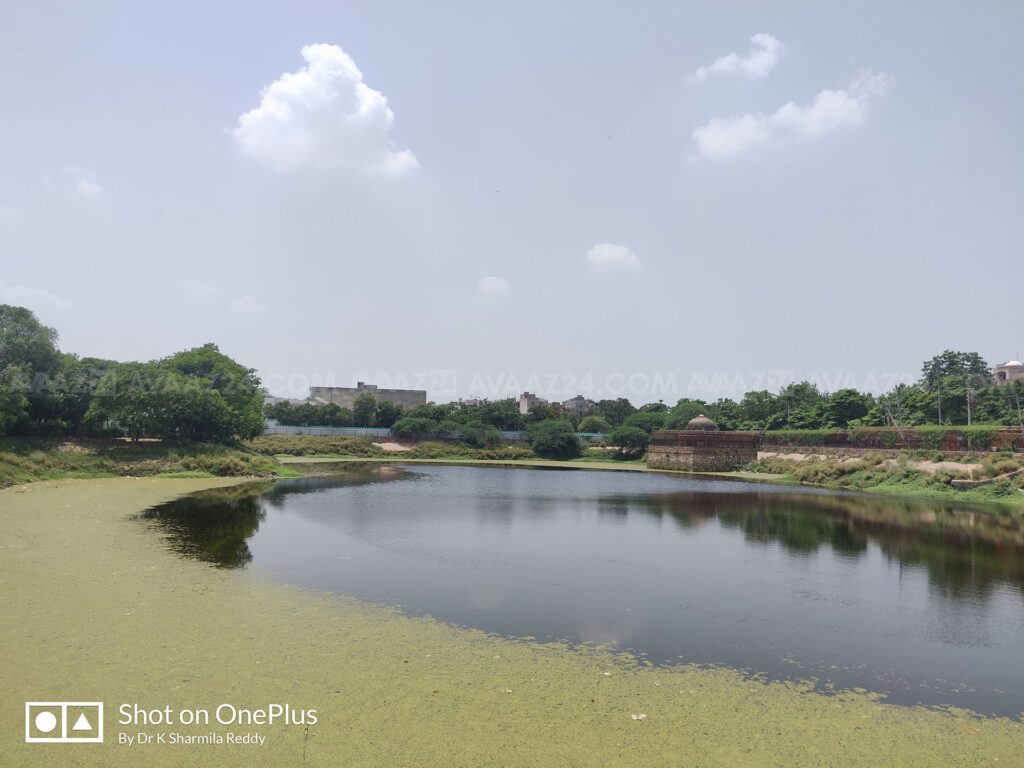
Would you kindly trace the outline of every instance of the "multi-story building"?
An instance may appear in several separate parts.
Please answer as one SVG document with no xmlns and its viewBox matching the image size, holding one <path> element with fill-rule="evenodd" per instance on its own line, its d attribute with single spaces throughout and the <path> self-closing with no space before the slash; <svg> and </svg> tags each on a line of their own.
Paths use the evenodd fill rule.
<svg viewBox="0 0 1024 768">
<path fill-rule="evenodd" d="M 525 415 L 538 405 L 547 403 L 548 401 L 532 393 L 524 392 L 519 397 L 519 413 Z"/>
<path fill-rule="evenodd" d="M 375 385 L 358 382 L 356 387 L 310 387 L 310 400 L 317 400 L 337 405 L 343 408 L 352 409 L 355 401 L 360 395 L 367 394 L 372 395 L 376 400 L 388 402 L 408 408 L 413 408 L 427 403 L 427 394 L 425 390 L 385 389 L 379 388 Z"/>
<path fill-rule="evenodd" d="M 581 394 L 574 397 L 561 403 L 562 410 L 565 414 L 580 418 L 590 411 L 594 405 L 594 401 L 583 397 Z"/>
</svg>

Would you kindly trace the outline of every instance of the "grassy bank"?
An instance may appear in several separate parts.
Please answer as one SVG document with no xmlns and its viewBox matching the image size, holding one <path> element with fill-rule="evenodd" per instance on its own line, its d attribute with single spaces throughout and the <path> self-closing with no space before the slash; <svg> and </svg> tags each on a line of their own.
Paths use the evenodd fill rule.
<svg viewBox="0 0 1024 768">
<path fill-rule="evenodd" d="M 370 461 L 415 463 L 586 469 L 613 471 L 635 471 L 658 472 L 664 471 L 648 469 L 644 459 L 618 459 L 614 450 L 587 447 L 582 456 L 572 459 L 551 459 L 539 457 L 526 447 L 505 445 L 487 449 L 475 449 L 456 443 L 429 441 L 409 444 L 408 448 L 400 451 L 386 450 L 368 439 L 359 437 L 336 437 L 305 435 L 268 435 L 245 443 L 248 448 L 274 458 L 284 464 L 304 464 Z M 773 476 L 768 472 L 738 472 L 704 473 L 722 476 L 739 477 L 765 481 L 786 479 L 781 475 Z"/>
<path fill-rule="evenodd" d="M 282 466 L 273 459 L 250 450 L 209 444 L 171 444 L 160 442 L 132 442 L 116 440 L 0 439 L 0 488 L 50 479 L 67 478 L 178 476 L 193 477 L 294 475 L 294 471 Z"/>
<path fill-rule="evenodd" d="M 623 657 L 499 638 L 342 599 L 282 587 L 171 555 L 158 535 L 130 515 L 183 492 L 232 483 L 224 479 L 116 479 L 51 481 L 0 491 L 0 593 L 8 616 L 0 625 L 0 685 L 6 696 L 0 766 L 344 765 L 357 766 L 675 766 L 682 761 L 695 766 L 936 766 L 1014 765 L 1024 748 L 1024 727 L 1016 721 L 885 705 L 868 694 L 819 695 L 795 684 L 753 682 L 729 669 L 649 668 Z M 305 739 L 301 726 L 249 727 L 268 737 L 264 746 L 119 746 L 118 731 L 159 730 L 116 725 L 116 708 L 123 701 L 150 707 L 215 707 L 222 702 L 253 708 L 279 702 L 317 710 L 320 720 Z M 22 744 L 23 700 L 104 700 L 108 706 L 105 744 L 58 747 Z M 187 734 L 230 729 L 178 727 Z"/>
<path fill-rule="evenodd" d="M 791 458 L 785 455 L 762 458 L 748 469 L 803 484 L 881 494 L 990 504 L 997 503 L 1005 506 L 1024 507 L 1024 474 L 1007 476 L 1023 467 L 1019 459 L 960 457 L 955 462 L 938 453 L 904 452 L 897 455 L 875 453 L 857 457 L 838 455 L 816 455 Z M 957 479 L 992 480 L 987 484 L 968 489 L 955 488 L 952 483 Z"/>
</svg>

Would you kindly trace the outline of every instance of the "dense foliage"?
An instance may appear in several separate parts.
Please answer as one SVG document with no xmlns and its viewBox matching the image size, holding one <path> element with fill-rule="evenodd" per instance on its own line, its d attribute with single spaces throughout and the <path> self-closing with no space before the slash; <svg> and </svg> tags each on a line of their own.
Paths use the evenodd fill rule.
<svg viewBox="0 0 1024 768">
<path fill-rule="evenodd" d="M 57 331 L 42 325 L 30 310 L 2 304 L 0 308 L 0 432 L 23 436 L 115 436 L 176 438 L 181 440 L 223 442 L 259 435 L 263 429 L 262 394 L 254 371 L 237 363 L 209 344 L 148 363 L 122 363 L 61 353 L 57 348 Z"/>
<path fill-rule="evenodd" d="M 571 421 L 558 419 L 550 419 L 531 425 L 527 430 L 531 448 L 538 456 L 561 459 L 574 458 L 582 455 L 582 446 Z"/>
</svg>

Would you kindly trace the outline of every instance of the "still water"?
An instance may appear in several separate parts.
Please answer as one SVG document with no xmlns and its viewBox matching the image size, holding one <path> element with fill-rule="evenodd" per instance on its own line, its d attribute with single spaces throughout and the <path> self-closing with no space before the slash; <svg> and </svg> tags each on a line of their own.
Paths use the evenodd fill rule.
<svg viewBox="0 0 1024 768">
<path fill-rule="evenodd" d="M 1024 532 L 1008 518 L 964 508 L 740 482 L 618 472 L 425 466 L 361 466 L 334 476 L 288 480 L 201 493 L 154 508 L 144 515 L 176 552 L 224 567 L 242 568 L 292 583 L 400 607 L 409 612 L 512 636 L 614 646 L 656 663 L 697 663 L 738 667 L 769 678 L 814 679 L 821 688 L 866 688 L 898 704 L 950 705 L 1017 717 L 1024 711 Z"/>
</svg>

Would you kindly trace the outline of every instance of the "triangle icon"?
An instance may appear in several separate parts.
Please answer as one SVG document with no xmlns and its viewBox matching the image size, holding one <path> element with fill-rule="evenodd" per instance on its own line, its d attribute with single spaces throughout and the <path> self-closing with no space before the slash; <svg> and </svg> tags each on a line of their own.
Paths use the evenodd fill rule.
<svg viewBox="0 0 1024 768">
<path fill-rule="evenodd" d="M 91 731 L 93 728 L 83 712 L 78 718 L 72 728 L 73 731 Z"/>
</svg>

